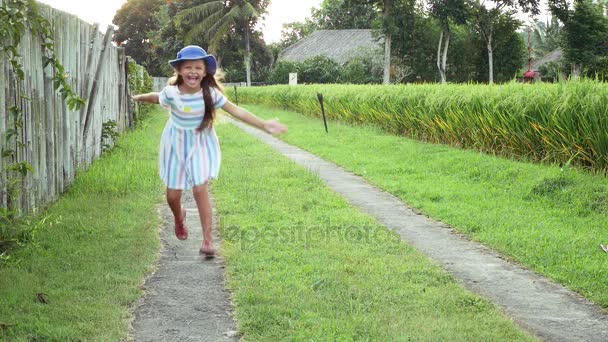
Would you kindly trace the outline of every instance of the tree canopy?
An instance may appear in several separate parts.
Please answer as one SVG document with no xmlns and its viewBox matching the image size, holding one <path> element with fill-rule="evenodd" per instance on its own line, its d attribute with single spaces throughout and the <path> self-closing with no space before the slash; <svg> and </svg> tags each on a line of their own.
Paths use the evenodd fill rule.
<svg viewBox="0 0 608 342">
<path fill-rule="evenodd" d="M 185 44 L 198 44 L 215 54 L 229 81 L 268 81 L 277 75 L 272 69 L 279 66 L 284 74 L 288 64 L 278 62 L 280 51 L 316 30 L 327 29 L 372 29 L 380 47 L 384 49 L 384 82 L 429 82 L 506 81 L 512 79 L 526 65 L 525 33 L 519 33 L 522 23 L 514 18 L 515 11 L 527 12 L 533 15 L 539 13 L 539 0 L 490 0 L 483 2 L 472 0 L 324 0 L 304 21 L 284 24 L 280 43 L 267 45 L 256 25 L 263 17 L 271 0 L 128 0 L 113 18 L 118 28 L 113 38 L 137 61 L 147 67 L 152 75 L 166 75 L 172 71 L 166 62 Z M 608 7 L 605 0 L 574 0 L 572 5 L 569 0 L 549 0 L 549 7 L 556 20 L 546 23 L 535 23 L 533 29 L 534 59 L 554 50 L 558 44 L 564 52 L 565 65 L 572 65 L 575 71 L 591 75 L 595 73 L 608 74 Z M 377 81 L 378 59 L 383 54 L 376 52 L 375 60 L 357 59 L 335 68 L 327 60 L 322 60 L 327 70 L 341 70 L 335 80 L 361 83 Z M 306 79 L 316 80 L 311 63 L 304 70 L 309 70 Z M 373 76 L 364 78 L 366 68 L 375 70 Z"/>
<path fill-rule="evenodd" d="M 216 0 L 209 0 L 197 5 L 183 10 L 177 13 L 178 18 L 181 19 L 189 25 L 189 29 L 186 33 L 186 41 L 192 41 L 193 37 L 204 36 L 209 43 L 209 49 L 212 51 L 218 51 L 219 45 L 227 40 L 231 33 L 236 33 L 239 31 L 243 33 L 245 47 L 244 52 L 244 62 L 246 70 L 246 76 L 247 84 L 251 85 L 251 71 L 250 67 L 251 61 L 250 37 L 252 33 L 252 29 L 269 4 L 270 0 L 234 0 L 230 1 Z"/>
<path fill-rule="evenodd" d="M 112 23 L 118 26 L 112 39 L 119 45 L 124 46 L 126 54 L 130 56 L 136 61 L 147 68 L 149 73 L 154 74 L 158 73 L 151 57 L 152 46 L 150 39 L 154 32 L 160 29 L 161 24 L 158 18 L 161 8 L 165 4 L 165 0 L 128 0 L 115 14 Z"/>
<path fill-rule="evenodd" d="M 337 0 L 333 1 L 324 1 L 319 9 L 313 9 L 311 16 L 311 22 L 315 25 L 316 29 L 326 29 L 330 30 L 339 29 L 371 29 L 373 24 L 379 18 L 379 12 L 376 4 L 371 1 L 351 0 Z"/>
</svg>

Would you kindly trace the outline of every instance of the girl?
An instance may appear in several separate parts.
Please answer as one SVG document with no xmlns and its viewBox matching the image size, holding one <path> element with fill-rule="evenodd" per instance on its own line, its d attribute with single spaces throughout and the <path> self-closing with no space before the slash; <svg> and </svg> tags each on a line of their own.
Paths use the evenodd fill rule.
<svg viewBox="0 0 608 342">
<path fill-rule="evenodd" d="M 216 108 L 222 108 L 236 118 L 271 134 L 279 134 L 287 131 L 287 127 L 273 120 L 264 121 L 227 100 L 214 77 L 217 67 L 216 59 L 199 46 L 190 45 L 183 48 L 177 54 L 177 58 L 168 62 L 175 70 L 175 75 L 169 80 L 169 84 L 159 93 L 142 94 L 133 96 L 133 100 L 142 102 L 157 103 L 170 110 L 170 117 L 162 134 L 160 150 L 160 175 L 167 187 L 166 193 L 167 201 L 174 216 L 176 237 L 181 240 L 187 239 L 188 233 L 185 223 L 186 212 L 181 205 L 181 197 L 183 189 L 192 189 L 197 206 L 203 230 L 203 240 L 199 251 L 207 257 L 213 257 L 215 252 L 212 237 L 212 211 L 208 191 L 208 181 L 218 176 L 221 159 L 219 144 L 213 125 Z"/>
</svg>

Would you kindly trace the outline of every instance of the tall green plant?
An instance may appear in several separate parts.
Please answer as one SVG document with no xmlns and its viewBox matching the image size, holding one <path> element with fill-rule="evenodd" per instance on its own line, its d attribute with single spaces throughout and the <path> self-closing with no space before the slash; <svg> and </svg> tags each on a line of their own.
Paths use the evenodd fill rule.
<svg viewBox="0 0 608 342">
<path fill-rule="evenodd" d="M 389 132 L 435 143 L 442 143 L 504 156 L 544 162 L 564 164 L 570 161 L 572 165 L 601 172 L 608 172 L 608 87 L 605 83 L 587 80 L 579 82 L 535 85 L 512 83 L 490 87 L 483 85 L 407 85 L 395 86 L 317 85 L 293 87 L 281 86 L 248 88 L 239 90 L 239 100 L 245 103 L 255 103 L 286 108 L 310 115 L 320 115 L 315 93 L 323 92 L 326 115 L 332 119 L 379 126 Z"/>
<path fill-rule="evenodd" d="M 142 94 L 151 92 L 153 87 L 153 80 L 145 68 L 129 58 L 129 64 L 128 83 L 131 94 Z M 142 121 L 151 110 L 153 105 L 135 102 L 134 117 L 135 126 L 142 122 Z"/>
</svg>

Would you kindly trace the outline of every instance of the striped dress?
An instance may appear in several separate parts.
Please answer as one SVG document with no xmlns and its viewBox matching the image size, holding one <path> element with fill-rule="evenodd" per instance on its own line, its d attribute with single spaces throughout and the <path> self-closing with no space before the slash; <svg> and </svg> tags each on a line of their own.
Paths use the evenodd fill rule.
<svg viewBox="0 0 608 342">
<path fill-rule="evenodd" d="M 160 177 L 169 189 L 186 190 L 198 185 L 206 184 L 210 180 L 218 177 L 221 161 L 221 153 L 218 139 L 213 127 L 208 128 L 201 132 L 196 130 L 199 126 L 204 116 L 204 103 L 202 91 L 194 94 L 181 94 L 177 86 L 166 86 L 159 94 L 159 104 L 170 111 L 170 117 L 161 136 L 159 165 Z M 226 102 L 225 96 L 219 91 L 212 87 L 211 92 L 215 108 L 222 108 Z"/>
</svg>

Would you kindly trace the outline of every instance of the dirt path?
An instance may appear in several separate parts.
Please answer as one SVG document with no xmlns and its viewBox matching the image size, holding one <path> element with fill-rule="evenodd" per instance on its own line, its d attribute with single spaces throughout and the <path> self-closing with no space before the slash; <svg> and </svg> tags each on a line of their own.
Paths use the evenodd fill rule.
<svg viewBox="0 0 608 342">
<path fill-rule="evenodd" d="M 132 337 L 137 341 L 207 341 L 211 342 L 222 341 L 238 341 L 236 334 L 236 325 L 232 317 L 232 308 L 229 295 L 224 286 L 224 269 L 221 257 L 207 260 L 198 253 L 202 233 L 196 205 L 189 191 L 184 191 L 183 204 L 187 211 L 187 225 L 189 229 L 189 239 L 181 242 L 175 238 L 173 230 L 173 217 L 167 205 L 160 205 L 160 211 L 165 222 L 162 228 L 161 235 L 163 248 L 157 271 L 146 281 L 144 286 L 146 293 L 142 301 L 135 311 L 135 318 L 132 324 Z M 215 246 L 220 247 L 219 237 L 214 235 Z M 217 235 L 217 228 L 213 233 Z"/>
<path fill-rule="evenodd" d="M 395 197 L 368 184 L 361 178 L 347 172 L 335 165 L 243 124 L 229 120 L 245 131 L 271 146 L 292 160 L 315 173 L 331 188 L 342 195 L 353 205 L 374 217 L 381 223 L 394 230 L 407 242 L 442 266 L 462 282 L 466 288 L 487 298 L 498 305 L 523 328 L 544 340 L 551 341 L 606 341 L 608 337 L 608 314 L 584 298 L 551 281 L 523 268 L 519 265 L 507 262 L 496 253 L 481 245 L 462 238 L 445 225 L 415 213 Z"/>
</svg>

